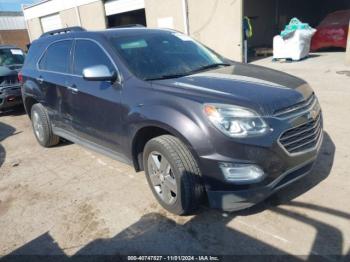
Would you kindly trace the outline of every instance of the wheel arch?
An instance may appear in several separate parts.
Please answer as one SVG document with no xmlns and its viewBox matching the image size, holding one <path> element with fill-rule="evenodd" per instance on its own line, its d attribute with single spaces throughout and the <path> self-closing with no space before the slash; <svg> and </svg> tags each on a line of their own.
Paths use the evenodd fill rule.
<svg viewBox="0 0 350 262">
<path fill-rule="evenodd" d="M 42 98 L 40 89 L 35 82 L 31 80 L 27 80 L 23 85 L 23 103 L 26 111 L 30 119 L 31 117 L 31 109 L 33 105 L 41 102 L 42 101 L 41 96 Z"/>
<path fill-rule="evenodd" d="M 24 106 L 27 114 L 30 119 L 31 117 L 31 110 L 33 106 L 34 105 L 38 103 L 39 103 L 39 101 L 31 96 L 27 96 L 29 97 L 25 97 L 24 102 Z"/>
<path fill-rule="evenodd" d="M 192 145 L 186 137 L 181 134 L 181 132 L 166 124 L 158 122 L 152 122 L 139 128 L 133 137 L 132 142 L 132 160 L 136 171 L 144 171 L 143 162 L 143 154 L 144 148 L 147 142 L 152 139 L 159 136 L 167 134 L 176 137 L 185 144 L 192 154 L 198 163 L 198 156 L 194 150 Z"/>
</svg>

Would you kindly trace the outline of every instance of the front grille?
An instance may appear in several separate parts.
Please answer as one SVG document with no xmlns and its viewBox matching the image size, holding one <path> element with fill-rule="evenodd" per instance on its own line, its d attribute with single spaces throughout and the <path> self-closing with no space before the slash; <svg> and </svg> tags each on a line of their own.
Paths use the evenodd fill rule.
<svg viewBox="0 0 350 262">
<path fill-rule="evenodd" d="M 308 111 L 317 103 L 317 99 L 315 95 L 314 94 L 309 97 L 309 98 L 302 102 L 296 104 L 290 107 L 284 108 L 279 110 L 274 113 L 274 116 L 280 118 L 286 118 L 303 112 Z"/>
<path fill-rule="evenodd" d="M 0 77 L 0 86 L 8 86 L 15 85 L 19 84 L 18 77 L 15 75 L 13 76 Z"/>
<path fill-rule="evenodd" d="M 20 90 L 20 86 L 8 86 L 10 87 L 5 87 L 0 90 L 0 95 L 5 94 L 13 94 L 15 91 Z"/>
<path fill-rule="evenodd" d="M 304 124 L 289 130 L 282 134 L 279 140 L 282 146 L 291 154 L 299 153 L 316 147 L 319 140 L 322 135 L 322 118 L 320 112 L 319 115 L 313 120 L 311 120 Z"/>
</svg>

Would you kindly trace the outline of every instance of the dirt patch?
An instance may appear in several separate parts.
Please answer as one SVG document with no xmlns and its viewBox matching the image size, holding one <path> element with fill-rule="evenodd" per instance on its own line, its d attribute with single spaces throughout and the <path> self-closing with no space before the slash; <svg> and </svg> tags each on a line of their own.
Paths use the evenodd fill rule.
<svg viewBox="0 0 350 262">
<path fill-rule="evenodd" d="M 91 240 L 108 237 L 109 233 L 109 230 L 106 225 L 104 220 L 99 217 L 100 211 L 90 204 L 88 203 L 80 203 L 73 213 L 64 215 L 62 221 L 65 221 L 61 224 L 56 226 L 55 231 L 60 232 L 60 233 L 57 239 L 58 242 L 62 243 L 63 249 L 68 249 L 73 246 L 77 246 L 82 245 L 91 241 Z"/>
</svg>

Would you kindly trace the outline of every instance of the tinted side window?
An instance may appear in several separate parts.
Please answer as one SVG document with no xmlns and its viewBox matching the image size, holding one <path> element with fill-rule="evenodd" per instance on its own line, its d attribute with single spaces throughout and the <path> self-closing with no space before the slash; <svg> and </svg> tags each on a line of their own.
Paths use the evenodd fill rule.
<svg viewBox="0 0 350 262">
<path fill-rule="evenodd" d="M 111 61 L 103 50 L 95 43 L 91 41 L 87 40 L 76 40 L 75 50 L 74 63 L 73 70 L 74 74 L 81 75 L 83 70 L 88 67 L 99 65 L 104 65 L 108 67 L 111 72 L 116 71 Z"/>
<path fill-rule="evenodd" d="M 65 41 L 61 41 L 50 45 L 46 52 L 42 58 L 39 63 L 39 68 L 44 70 L 56 72 L 67 73 L 69 70 L 70 52 L 72 44 L 72 40 L 67 40 Z"/>
</svg>

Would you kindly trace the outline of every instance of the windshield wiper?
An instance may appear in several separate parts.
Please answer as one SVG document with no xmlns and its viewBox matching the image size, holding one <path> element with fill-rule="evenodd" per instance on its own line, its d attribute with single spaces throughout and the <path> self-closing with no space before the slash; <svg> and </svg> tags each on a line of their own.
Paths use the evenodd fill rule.
<svg viewBox="0 0 350 262">
<path fill-rule="evenodd" d="M 209 65 L 203 66 L 197 69 L 191 71 L 189 74 L 191 74 L 203 71 L 210 69 L 216 68 L 222 66 L 231 66 L 231 64 L 227 63 L 213 63 L 215 64 L 211 64 Z"/>
<path fill-rule="evenodd" d="M 232 64 L 226 63 L 217 63 L 213 64 L 207 65 L 199 68 L 186 73 L 181 74 L 163 75 L 158 77 L 152 78 L 148 78 L 144 79 L 145 81 L 162 80 L 167 79 L 178 78 L 186 76 L 199 72 L 210 69 L 219 67 L 220 66 L 229 66 Z"/>
<path fill-rule="evenodd" d="M 178 78 L 188 75 L 189 74 L 174 74 L 170 75 L 164 75 L 157 77 L 153 78 L 149 78 L 143 79 L 146 81 L 161 80 L 167 79 Z"/>
</svg>

